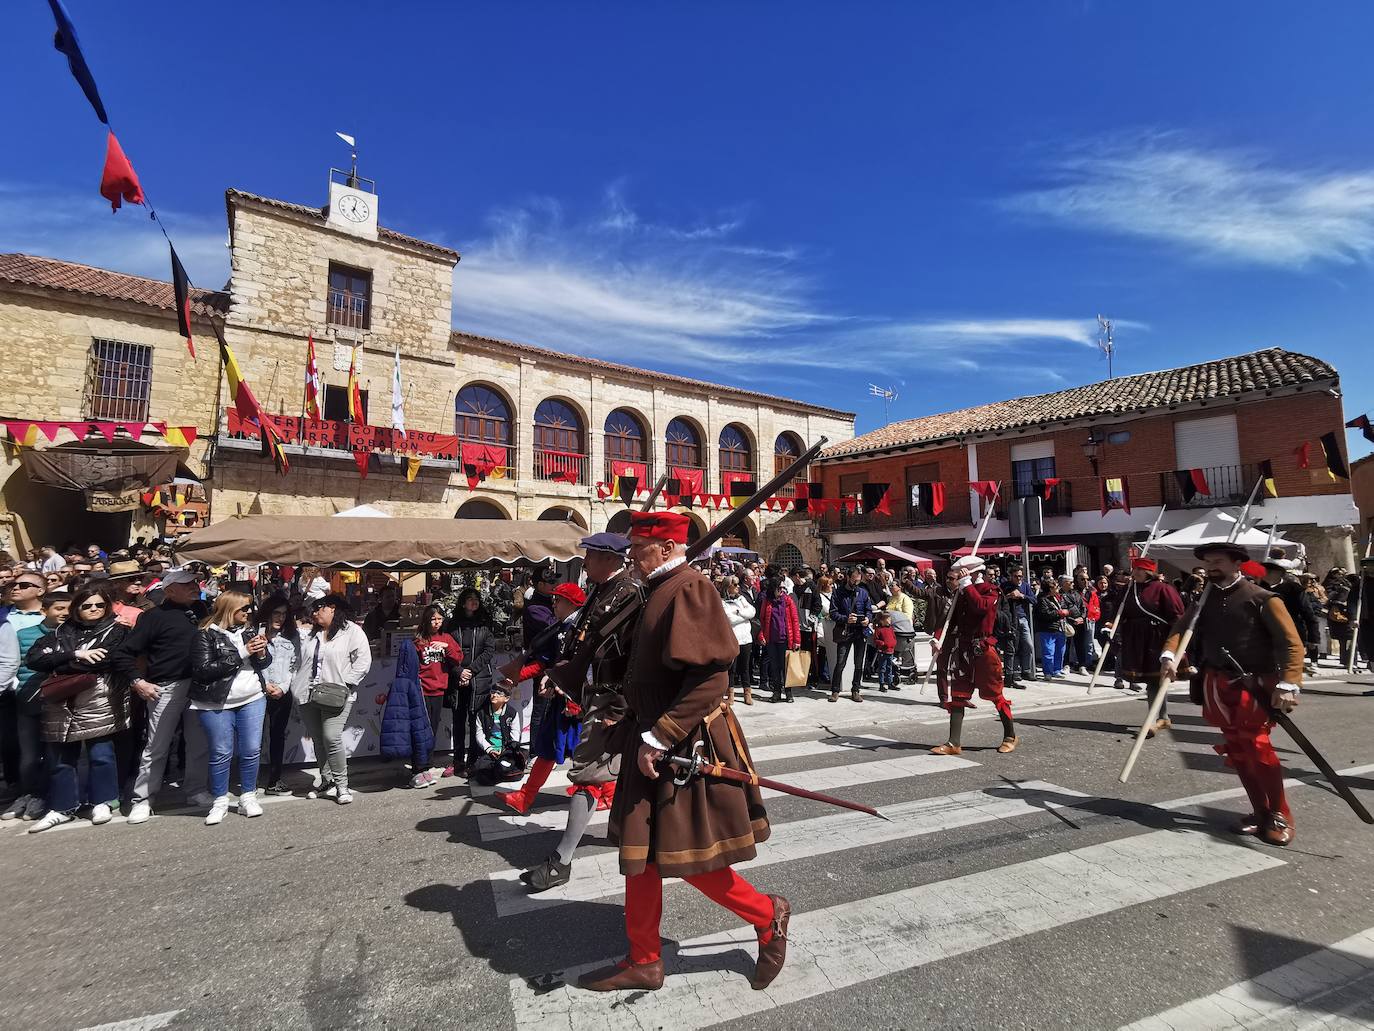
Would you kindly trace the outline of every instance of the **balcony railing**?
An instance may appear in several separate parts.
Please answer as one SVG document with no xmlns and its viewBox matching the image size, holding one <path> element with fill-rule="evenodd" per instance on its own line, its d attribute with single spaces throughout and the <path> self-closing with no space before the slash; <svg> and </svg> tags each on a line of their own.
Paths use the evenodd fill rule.
<svg viewBox="0 0 1374 1031">
<path fill-rule="evenodd" d="M 589 458 L 585 455 L 566 451 L 535 448 L 534 453 L 534 479 L 539 480 L 565 483 L 584 486 L 588 485 Z"/>
<path fill-rule="evenodd" d="M 1035 494 L 1042 498 L 1042 515 L 1047 518 L 1073 515 L 1072 485 L 1068 479 L 1062 479 L 1051 489 L 1049 498 L 1045 500 L 1043 489 L 1036 491 L 1028 485 L 1022 484 L 1017 486 L 1014 496 L 1019 497 Z M 1007 501 L 999 497 L 994 514 L 997 519 L 1007 519 Z"/>
<path fill-rule="evenodd" d="M 827 513 L 826 522 L 832 529 L 851 530 L 917 528 L 968 525 L 970 521 L 968 517 L 956 517 L 946 510 L 935 516 L 921 510 L 902 512 L 895 511 L 891 516 L 874 513 L 865 514 L 860 511 L 841 510 L 837 513 Z"/>
<path fill-rule="evenodd" d="M 754 483 L 756 488 L 760 485 L 757 472 L 747 469 L 731 469 L 722 471 L 719 492 L 728 496 L 731 490 L 729 479 L 750 481 Z"/>
<path fill-rule="evenodd" d="M 329 290 L 328 301 L 327 324 L 355 329 L 369 329 L 369 314 L 368 299 L 365 295 L 336 290 Z"/>
<path fill-rule="evenodd" d="M 1184 491 L 1173 473 L 1160 473 L 1161 493 L 1164 505 L 1172 507 L 1202 508 L 1241 505 L 1245 503 L 1260 474 L 1259 466 L 1251 464 L 1230 466 L 1208 467 L 1201 469 L 1208 491 L 1198 491 L 1189 499 L 1185 499 Z M 1260 504 L 1266 495 L 1262 488 L 1255 499 Z"/>
</svg>

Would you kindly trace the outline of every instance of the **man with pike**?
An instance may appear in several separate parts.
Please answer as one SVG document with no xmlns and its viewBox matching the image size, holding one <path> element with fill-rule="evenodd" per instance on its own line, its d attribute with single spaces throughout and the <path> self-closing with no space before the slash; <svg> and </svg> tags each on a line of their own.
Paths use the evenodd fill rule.
<svg viewBox="0 0 1374 1031">
<path fill-rule="evenodd" d="M 1131 558 L 1131 581 L 1112 619 L 1120 623 L 1116 630 L 1117 672 L 1115 688 L 1138 690 L 1137 684 L 1146 683 L 1151 704 L 1160 688 L 1158 677 L 1158 657 L 1172 626 L 1184 612 L 1183 600 L 1173 585 L 1157 578 L 1158 563 L 1150 557 Z M 1146 734 L 1152 737 L 1159 731 L 1171 727 L 1166 700 L 1160 709 L 1158 719 Z"/>
<path fill-rule="evenodd" d="M 1256 835 L 1271 845 L 1286 846 L 1294 839 L 1293 821 L 1283 786 L 1283 772 L 1270 738 L 1276 711 L 1288 713 L 1298 704 L 1304 665 L 1304 646 L 1281 599 L 1241 574 L 1249 553 L 1232 542 L 1215 542 L 1196 547 L 1195 554 L 1205 565 L 1211 589 L 1206 593 L 1188 649 L 1192 664 L 1202 671 L 1193 688 L 1200 687 L 1204 718 L 1222 731 L 1224 743 L 1214 747 L 1238 773 L 1253 810 L 1233 827 L 1235 833 Z M 1182 659 L 1177 650 L 1194 615 L 1195 604 L 1174 623 L 1160 654 L 1161 671 L 1166 680 L 1173 678 Z"/>
<path fill-rule="evenodd" d="M 728 669 L 740 650 L 716 591 L 706 577 L 686 563 L 687 517 L 676 512 L 631 512 L 630 558 L 648 590 L 624 685 L 629 712 L 619 728 L 624 753 L 610 818 L 609 840 L 619 845 L 620 868 L 626 879 L 625 918 L 630 953 L 617 965 L 582 976 L 578 985 L 592 991 L 657 990 L 664 982 L 660 932 L 663 877 L 679 877 L 756 928 L 760 950 L 751 981 L 752 988 L 765 989 L 783 968 L 790 906 L 782 896 L 762 894 L 733 870 L 734 864 L 755 858 L 757 846 L 770 832 L 758 785 L 706 777 L 674 781 L 666 759 L 704 753 L 709 761 L 753 774 L 752 759 L 729 703 Z"/>
</svg>

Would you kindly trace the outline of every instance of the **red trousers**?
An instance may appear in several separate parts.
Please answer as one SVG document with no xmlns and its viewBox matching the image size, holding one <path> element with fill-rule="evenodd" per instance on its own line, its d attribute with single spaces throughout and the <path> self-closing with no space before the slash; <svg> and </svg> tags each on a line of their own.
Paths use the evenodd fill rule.
<svg viewBox="0 0 1374 1031">
<path fill-rule="evenodd" d="M 650 862 L 641 874 L 626 877 L 626 893 L 625 912 L 630 961 L 635 964 L 649 963 L 659 958 L 661 946 L 660 925 L 662 910 L 662 880 L 656 864 Z M 707 873 L 689 876 L 683 879 L 708 897 L 760 931 L 762 941 L 768 940 L 764 935 L 773 919 L 774 908 L 772 900 L 728 867 Z"/>
<path fill-rule="evenodd" d="M 1203 677 L 1203 713 L 1206 720 L 1221 730 L 1225 743 L 1213 747 L 1237 773 L 1256 814 L 1279 813 L 1291 824 L 1292 818 L 1286 799 L 1280 762 L 1269 737 L 1273 723 L 1265 706 L 1246 686 L 1246 682 L 1233 679 L 1227 672 L 1206 668 Z M 1273 677 L 1261 682 L 1260 691 L 1268 691 L 1275 681 Z"/>
<path fill-rule="evenodd" d="M 998 712 L 1010 718 L 1012 714 L 1011 707 L 1003 692 L 1003 666 L 993 638 L 986 638 L 968 642 L 954 640 L 951 645 L 953 652 L 947 656 L 942 649 L 937 661 L 937 687 L 941 706 L 948 711 L 973 707 L 972 698 L 975 690 L 983 700 L 991 701 Z"/>
</svg>

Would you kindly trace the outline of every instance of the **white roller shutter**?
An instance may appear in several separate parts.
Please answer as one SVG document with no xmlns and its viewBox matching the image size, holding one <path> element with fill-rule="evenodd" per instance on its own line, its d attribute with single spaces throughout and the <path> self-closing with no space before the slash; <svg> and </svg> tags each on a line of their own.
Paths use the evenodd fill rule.
<svg viewBox="0 0 1374 1031">
<path fill-rule="evenodd" d="M 1206 418 L 1183 420 L 1174 423 L 1176 469 L 1232 467 L 1241 465 L 1236 420 L 1234 413 Z"/>
<path fill-rule="evenodd" d="M 1011 460 L 1014 462 L 1055 457 L 1053 438 L 1043 440 L 1011 444 Z"/>
</svg>

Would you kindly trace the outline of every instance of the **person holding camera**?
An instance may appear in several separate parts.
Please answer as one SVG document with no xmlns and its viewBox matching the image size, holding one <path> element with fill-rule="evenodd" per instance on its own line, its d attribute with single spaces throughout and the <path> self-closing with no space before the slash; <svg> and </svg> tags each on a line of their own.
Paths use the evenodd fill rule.
<svg viewBox="0 0 1374 1031">
<path fill-rule="evenodd" d="M 856 702 L 862 702 L 862 676 L 867 642 L 873 615 L 873 602 L 866 588 L 862 585 L 863 571 L 858 567 L 852 567 L 845 582 L 836 588 L 831 598 L 831 611 L 837 648 L 831 675 L 830 702 L 838 702 L 843 670 L 848 657 L 853 656 L 853 668 L 851 682 L 851 699 Z"/>
</svg>

